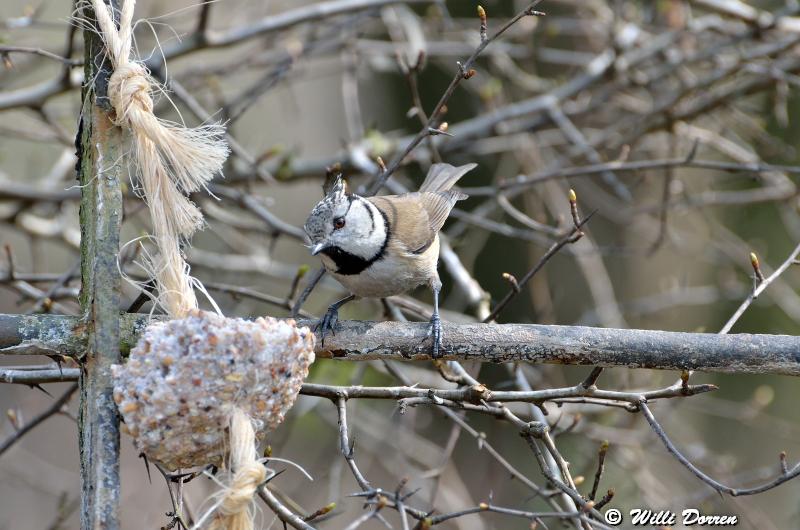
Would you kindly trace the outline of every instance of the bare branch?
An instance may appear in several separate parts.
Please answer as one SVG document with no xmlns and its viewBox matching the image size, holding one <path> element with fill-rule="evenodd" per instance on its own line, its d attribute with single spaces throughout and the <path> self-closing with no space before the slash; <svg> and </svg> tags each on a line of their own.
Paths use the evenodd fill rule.
<svg viewBox="0 0 800 530">
<path fill-rule="evenodd" d="M 82 64 L 82 61 L 78 59 L 72 59 L 68 57 L 63 57 L 55 53 L 39 48 L 19 46 L 0 45 L 0 55 L 14 53 L 23 53 L 32 54 L 58 61 L 69 66 L 78 66 Z"/>
<path fill-rule="evenodd" d="M 694 370 L 729 373 L 800 375 L 800 364 L 795 357 L 800 348 L 800 337 L 780 335 L 737 334 L 731 335 L 526 324 L 460 324 L 444 323 L 445 358 L 491 362 L 520 362 L 604 366 L 618 366 L 673 370 Z M 317 357 L 357 361 L 381 359 L 410 360 L 430 359 L 430 349 L 425 342 L 427 327 L 425 323 L 340 321 L 335 336 L 326 337 L 325 346 L 317 346 Z M 19 315 L 0 315 L 0 354 L 21 355 L 62 355 L 80 358 L 85 352 L 82 341 L 85 330 L 78 318 L 52 315 L 23 316 Z M 130 349 L 149 320 L 148 315 L 122 315 L 120 323 L 120 342 L 123 353 Z M 299 320 L 299 325 L 313 326 L 317 321 Z"/>
<path fill-rule="evenodd" d="M 504 33 L 511 27 L 524 17 L 542 14 L 532 9 L 543 0 L 536 0 L 508 21 L 491 36 L 482 40 L 470 57 L 462 63 L 457 63 L 458 70 L 447 88 L 430 114 L 428 119 L 416 136 L 408 142 L 404 150 L 395 156 L 385 170 L 381 172 L 368 189 L 367 194 L 372 195 L 378 193 L 395 170 L 400 166 L 407 155 L 417 147 L 422 140 L 431 135 L 431 130 L 437 130 L 435 126 L 436 121 L 440 119 L 440 113 L 462 81 L 473 76 L 475 72 L 472 67 L 478 57 L 485 48 Z"/>
<path fill-rule="evenodd" d="M 69 401 L 78 388 L 77 383 L 70 386 L 68 390 L 57 399 L 44 411 L 24 424 L 20 429 L 0 444 L 0 455 L 6 452 L 11 446 L 17 442 L 24 436 L 37 426 L 52 416 L 60 412 Z"/>
<path fill-rule="evenodd" d="M 298 530 L 315 530 L 315 528 L 304 521 L 302 517 L 290 511 L 286 506 L 281 503 L 275 495 L 271 492 L 267 486 L 263 486 L 258 489 L 258 495 L 283 522 Z"/>
<path fill-rule="evenodd" d="M 798 244 L 786 260 L 768 277 L 759 282 L 751 294 L 743 302 L 719 332 L 721 334 L 725 334 L 729 332 L 742 315 L 758 296 L 787 269 L 794 264 L 800 252 L 800 244 Z M 756 269 L 760 272 L 760 267 Z"/>
<path fill-rule="evenodd" d="M 725 485 L 708 476 L 693 464 L 679 451 L 668 437 L 653 415 L 648 406 L 643 402 L 639 404 L 641 411 L 656 434 L 663 443 L 669 452 L 683 465 L 701 480 L 719 492 L 726 493 L 732 496 L 744 496 L 757 494 L 774 488 L 800 475 L 800 462 L 791 468 L 783 468 L 781 474 L 773 480 L 760 485 L 748 488 L 736 488 Z"/>
</svg>

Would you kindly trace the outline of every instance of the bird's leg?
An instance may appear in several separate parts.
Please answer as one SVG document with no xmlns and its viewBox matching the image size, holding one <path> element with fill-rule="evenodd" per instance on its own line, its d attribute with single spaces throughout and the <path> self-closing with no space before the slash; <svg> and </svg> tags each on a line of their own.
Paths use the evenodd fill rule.
<svg viewBox="0 0 800 530">
<path fill-rule="evenodd" d="M 335 335 L 335 327 L 338 322 L 338 311 L 340 307 L 356 298 L 356 296 L 352 294 L 330 305 L 325 315 L 316 325 L 314 331 L 320 330 L 321 339 L 321 343 L 324 347 L 325 336 L 330 332 Z"/>
<path fill-rule="evenodd" d="M 433 292 L 434 309 L 431 317 L 427 335 L 432 337 L 432 356 L 435 360 L 440 357 L 440 350 L 442 345 L 441 334 L 442 336 L 441 322 L 439 312 L 439 296 L 441 289 L 441 282 L 437 276 L 431 283 L 431 287 Z"/>
</svg>

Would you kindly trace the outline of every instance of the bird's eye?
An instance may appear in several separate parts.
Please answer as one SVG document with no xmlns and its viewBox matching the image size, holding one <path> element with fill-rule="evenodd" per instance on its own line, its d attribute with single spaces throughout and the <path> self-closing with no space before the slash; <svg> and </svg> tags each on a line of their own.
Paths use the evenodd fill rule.
<svg viewBox="0 0 800 530">
<path fill-rule="evenodd" d="M 335 219 L 334 219 L 333 223 L 334 229 L 340 229 L 344 227 L 346 223 L 344 217 L 339 217 Z"/>
</svg>

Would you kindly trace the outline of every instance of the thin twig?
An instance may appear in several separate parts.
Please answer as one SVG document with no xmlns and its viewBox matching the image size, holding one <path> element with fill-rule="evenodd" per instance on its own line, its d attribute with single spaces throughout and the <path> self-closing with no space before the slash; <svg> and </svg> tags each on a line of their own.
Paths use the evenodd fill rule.
<svg viewBox="0 0 800 530">
<path fill-rule="evenodd" d="M 675 446 L 655 418 L 647 405 L 643 401 L 639 407 L 652 429 L 665 446 L 670 454 L 702 481 L 718 491 L 733 496 L 742 496 L 758 494 L 776 487 L 800 475 L 800 462 L 790 469 L 782 469 L 781 474 L 771 481 L 749 488 L 736 488 L 725 485 L 708 476 L 688 460 Z"/>
<path fill-rule="evenodd" d="M 79 59 L 73 59 L 69 57 L 64 57 L 52 52 L 39 48 L 19 46 L 0 45 L 0 55 L 12 53 L 23 53 L 32 54 L 55 60 L 69 66 L 79 66 L 83 64 L 83 61 Z"/>
<path fill-rule="evenodd" d="M 582 236 L 581 227 L 585 225 L 596 212 L 592 212 L 582 220 L 565 235 L 551 246 L 539 260 L 517 283 L 495 307 L 487 317 L 482 320 L 485 323 L 494 321 L 503 310 L 537 272 L 564 246 L 575 242 Z"/>
<path fill-rule="evenodd" d="M 362 490 L 367 491 L 371 489 L 370 485 L 358 468 L 355 462 L 354 455 L 354 444 L 350 443 L 348 435 L 346 405 L 346 401 L 344 397 L 338 396 L 335 401 L 337 409 L 340 441 L 340 449 L 358 484 Z"/>
<path fill-rule="evenodd" d="M 24 424 L 22 427 L 0 444 L 0 456 L 23 437 L 37 426 L 52 416 L 59 413 L 69 401 L 78 388 L 77 383 L 71 385 L 68 389 L 45 410 L 41 413 Z"/>
<path fill-rule="evenodd" d="M 490 44 L 521 19 L 527 16 L 542 14 L 532 9 L 543 0 L 538 0 L 533 2 L 507 22 L 491 36 L 481 41 L 471 56 L 462 63 L 458 62 L 458 70 L 436 105 L 431 112 L 427 121 L 413 139 L 406 145 L 405 149 L 394 157 L 388 165 L 385 171 L 381 172 L 368 188 L 367 194 L 374 195 L 380 191 L 388 179 L 401 164 L 407 155 L 412 152 L 422 140 L 429 136 L 432 129 L 436 130 L 435 123 L 439 120 L 442 109 L 447 103 L 460 83 L 465 79 L 472 77 L 471 69 L 481 52 Z"/>
<path fill-rule="evenodd" d="M 598 466 L 595 475 L 593 484 L 592 489 L 589 496 L 589 500 L 594 501 L 596 497 L 597 492 L 602 475 L 604 471 L 605 459 L 609 446 L 608 441 L 604 441 L 601 446 L 598 452 Z"/>
<path fill-rule="evenodd" d="M 289 525 L 298 530 L 316 530 L 314 527 L 304 521 L 302 517 L 292 512 L 278 500 L 278 499 L 269 489 L 265 484 L 257 490 L 258 495 L 267 505 L 284 523 Z"/>
<path fill-rule="evenodd" d="M 758 284 L 752 292 L 742 303 L 722 328 L 719 333 L 724 334 L 728 333 L 747 309 L 760 294 L 785 271 L 794 263 L 800 253 L 800 244 L 798 244 L 788 257 L 773 273 Z"/>
</svg>

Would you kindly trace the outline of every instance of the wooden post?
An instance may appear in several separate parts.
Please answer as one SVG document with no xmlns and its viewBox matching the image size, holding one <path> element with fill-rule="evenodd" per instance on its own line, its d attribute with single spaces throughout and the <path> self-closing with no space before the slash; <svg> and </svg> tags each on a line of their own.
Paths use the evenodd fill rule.
<svg viewBox="0 0 800 530">
<path fill-rule="evenodd" d="M 124 150 L 122 131 L 110 121 L 111 108 L 105 95 L 111 68 L 105 58 L 104 46 L 100 37 L 92 31 L 85 31 L 85 84 L 82 95 L 82 119 L 76 144 L 79 161 L 78 173 L 82 191 L 80 210 L 81 232 L 81 267 L 82 287 L 80 296 L 87 341 L 86 353 L 81 362 L 79 426 L 82 492 L 81 497 L 81 529 L 86 530 L 117 530 L 119 526 L 120 477 L 119 472 L 119 419 L 112 394 L 111 365 L 120 361 L 119 336 L 119 300 L 120 276 L 117 263 L 119 248 L 119 231 L 123 207 L 120 181 L 124 178 L 126 165 L 121 156 Z M 83 15 L 90 21 L 94 18 L 89 8 L 85 6 Z"/>
</svg>

